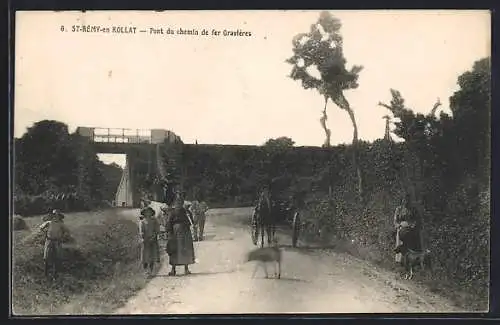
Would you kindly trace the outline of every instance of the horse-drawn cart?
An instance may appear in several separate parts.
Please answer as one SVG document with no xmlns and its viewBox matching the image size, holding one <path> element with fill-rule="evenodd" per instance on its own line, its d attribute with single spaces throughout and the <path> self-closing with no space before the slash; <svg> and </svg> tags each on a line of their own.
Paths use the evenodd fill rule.
<svg viewBox="0 0 500 325">
<path fill-rule="evenodd" d="M 271 234 L 274 238 L 276 227 L 284 227 L 292 225 L 292 246 L 296 248 L 300 233 L 301 227 L 300 214 L 298 208 L 294 207 L 290 200 L 277 200 L 272 203 L 271 212 L 273 222 Z M 262 239 L 261 246 L 264 246 L 262 232 L 266 231 L 261 225 L 263 224 L 259 222 L 259 213 L 256 207 L 254 209 L 250 220 L 251 230 L 251 237 L 254 245 L 259 245 L 259 235 Z M 271 243 L 273 238 L 268 238 Z"/>
</svg>

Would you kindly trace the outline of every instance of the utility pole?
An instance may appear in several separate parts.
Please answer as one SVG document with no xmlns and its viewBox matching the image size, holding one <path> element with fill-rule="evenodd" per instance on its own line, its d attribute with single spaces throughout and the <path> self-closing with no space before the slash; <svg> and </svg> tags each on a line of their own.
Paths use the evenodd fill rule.
<svg viewBox="0 0 500 325">
<path fill-rule="evenodd" d="M 392 139 L 390 135 L 390 123 L 391 119 L 390 116 L 386 115 L 382 117 L 382 118 L 386 120 L 385 131 L 384 139 L 387 141 L 393 142 L 392 141 Z"/>
</svg>

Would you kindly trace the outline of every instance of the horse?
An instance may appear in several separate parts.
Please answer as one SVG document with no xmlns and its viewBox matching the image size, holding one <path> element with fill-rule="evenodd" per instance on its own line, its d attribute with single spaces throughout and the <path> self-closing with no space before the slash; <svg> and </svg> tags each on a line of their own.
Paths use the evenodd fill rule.
<svg viewBox="0 0 500 325">
<path fill-rule="evenodd" d="M 262 193 L 257 204 L 256 213 L 256 226 L 258 231 L 261 235 L 261 247 L 264 247 L 264 237 L 265 235 L 264 230 L 267 234 L 268 244 L 269 247 L 272 244 L 275 236 L 276 226 L 276 221 L 274 217 L 273 208 L 269 196 L 263 193 Z"/>
</svg>

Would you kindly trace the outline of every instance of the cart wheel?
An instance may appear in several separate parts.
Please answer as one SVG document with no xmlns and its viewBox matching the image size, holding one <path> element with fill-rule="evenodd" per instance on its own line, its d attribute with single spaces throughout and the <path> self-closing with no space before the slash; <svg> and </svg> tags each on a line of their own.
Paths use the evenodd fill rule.
<svg viewBox="0 0 500 325">
<path fill-rule="evenodd" d="M 299 235 L 300 227 L 300 221 L 299 212 L 295 212 L 294 215 L 293 220 L 293 224 L 292 245 L 294 248 L 297 247 L 297 243 Z"/>
<path fill-rule="evenodd" d="M 256 245 L 258 244 L 258 240 L 259 230 L 257 226 L 256 215 L 255 213 L 252 214 L 251 223 L 251 235 L 253 244 Z"/>
</svg>

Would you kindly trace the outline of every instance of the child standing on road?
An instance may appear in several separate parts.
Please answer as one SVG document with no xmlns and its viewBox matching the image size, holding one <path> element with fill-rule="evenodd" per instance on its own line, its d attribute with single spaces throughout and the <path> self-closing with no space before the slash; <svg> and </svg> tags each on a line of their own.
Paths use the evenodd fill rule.
<svg viewBox="0 0 500 325">
<path fill-rule="evenodd" d="M 160 230 L 160 225 L 158 221 L 155 217 L 155 211 L 149 206 L 141 210 L 141 217 L 139 223 L 139 233 L 141 244 L 141 260 L 146 276 L 150 277 L 153 273 L 155 263 L 159 262 L 159 248 L 158 237 Z"/>
</svg>

